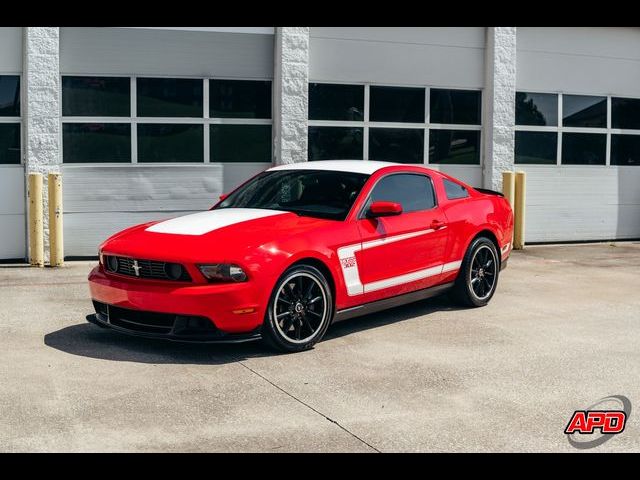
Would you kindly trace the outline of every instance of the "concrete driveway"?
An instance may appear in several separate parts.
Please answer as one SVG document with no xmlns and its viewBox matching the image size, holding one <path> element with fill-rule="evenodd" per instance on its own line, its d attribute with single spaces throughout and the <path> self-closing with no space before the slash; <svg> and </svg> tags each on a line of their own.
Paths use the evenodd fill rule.
<svg viewBox="0 0 640 480">
<path fill-rule="evenodd" d="M 635 406 L 624 432 L 594 450 L 640 451 L 640 243 L 625 243 L 569 246 L 538 246 L 514 253 L 490 305 L 480 309 L 457 309 L 442 297 L 335 325 L 313 350 L 295 355 L 275 355 L 258 344 L 215 346 L 177 344 L 125 337 L 85 323 L 85 316 L 92 310 L 85 278 L 93 262 L 70 262 L 60 270 L 0 266 L 0 451 L 355 451 L 575 451 L 562 432 L 574 410 L 587 407 L 602 397 L 618 394 L 627 396 Z"/>
</svg>

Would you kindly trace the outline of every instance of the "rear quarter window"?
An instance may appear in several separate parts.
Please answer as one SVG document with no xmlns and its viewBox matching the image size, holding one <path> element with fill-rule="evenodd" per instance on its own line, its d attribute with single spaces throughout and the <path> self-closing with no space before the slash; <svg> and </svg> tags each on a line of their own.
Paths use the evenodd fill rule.
<svg viewBox="0 0 640 480">
<path fill-rule="evenodd" d="M 443 179 L 445 190 L 446 195 L 449 200 L 460 199 L 469 197 L 469 193 L 465 187 L 455 182 L 451 181 L 447 179 Z"/>
</svg>

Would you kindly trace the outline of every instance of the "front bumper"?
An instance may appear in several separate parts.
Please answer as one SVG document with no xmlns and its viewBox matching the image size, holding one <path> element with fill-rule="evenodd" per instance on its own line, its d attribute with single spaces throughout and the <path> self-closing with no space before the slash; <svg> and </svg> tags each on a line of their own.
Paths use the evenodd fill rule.
<svg viewBox="0 0 640 480">
<path fill-rule="evenodd" d="M 260 290 L 250 282 L 230 284 L 209 284 L 174 282 L 122 277 L 105 273 L 101 267 L 97 266 L 88 274 L 89 286 L 92 300 L 115 308 L 161 315 L 167 312 L 174 316 L 195 317 L 207 319 L 215 329 L 224 334 L 245 334 L 253 332 L 263 324 L 266 300 L 262 298 Z"/>
<path fill-rule="evenodd" d="M 109 328 L 120 333 L 140 337 L 183 342 L 206 343 L 240 343 L 261 339 L 259 328 L 252 332 L 241 334 L 228 334 L 217 329 L 209 320 L 202 317 L 188 317 L 170 314 L 160 314 L 153 312 L 146 312 L 124 309 L 93 301 L 97 312 L 87 316 L 87 321 L 103 328 Z"/>
</svg>

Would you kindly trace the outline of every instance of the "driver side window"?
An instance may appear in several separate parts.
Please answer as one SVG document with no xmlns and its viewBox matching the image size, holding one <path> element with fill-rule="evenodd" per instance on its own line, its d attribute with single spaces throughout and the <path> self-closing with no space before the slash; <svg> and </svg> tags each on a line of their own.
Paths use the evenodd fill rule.
<svg viewBox="0 0 640 480">
<path fill-rule="evenodd" d="M 404 213 L 433 209 L 436 205 L 435 192 L 430 178 L 425 175 L 419 174 L 391 174 L 381 179 L 375 186 L 371 193 L 368 205 L 374 201 L 387 201 L 401 203 Z"/>
</svg>

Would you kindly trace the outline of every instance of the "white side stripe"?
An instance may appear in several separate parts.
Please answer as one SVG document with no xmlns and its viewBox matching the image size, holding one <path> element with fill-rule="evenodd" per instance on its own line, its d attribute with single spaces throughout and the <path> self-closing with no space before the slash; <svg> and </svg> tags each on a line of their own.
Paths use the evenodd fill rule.
<svg viewBox="0 0 640 480">
<path fill-rule="evenodd" d="M 352 296 L 370 292 L 419 280 L 438 275 L 442 273 L 458 270 L 461 265 L 461 261 L 456 261 L 431 267 L 406 274 L 377 281 L 363 284 L 360 278 L 356 257 L 355 256 L 356 252 L 407 239 L 434 232 L 433 229 L 422 230 L 345 246 L 338 248 L 337 252 L 341 265 L 341 267 L 348 295 Z"/>
<path fill-rule="evenodd" d="M 389 237 L 385 237 L 378 239 L 365 242 L 362 243 L 362 250 L 384 245 L 411 238 L 434 232 L 434 229 L 425 229 L 427 230 L 422 230 L 394 236 Z"/>
<path fill-rule="evenodd" d="M 402 275 L 369 283 L 364 285 L 364 292 L 366 293 L 407 283 L 438 275 L 442 273 L 443 265 L 432 267 L 407 274 Z"/>
<path fill-rule="evenodd" d="M 455 262 L 450 262 L 443 265 L 442 273 L 444 273 L 457 270 L 460 268 L 462 261 L 453 261 Z"/>
</svg>

